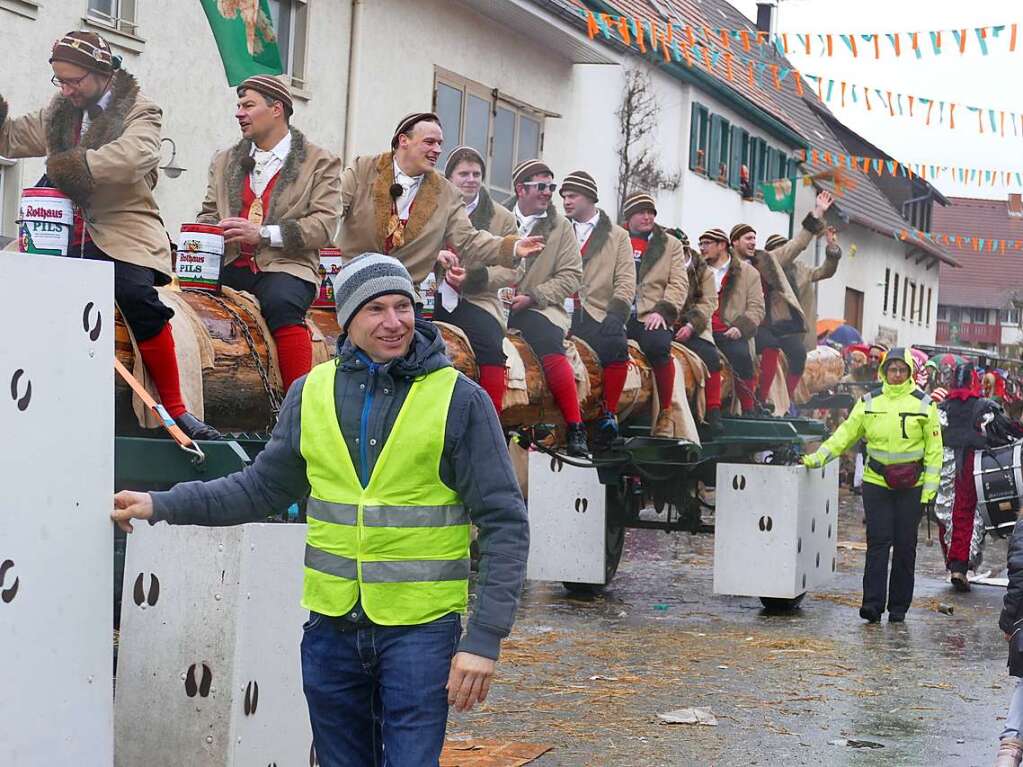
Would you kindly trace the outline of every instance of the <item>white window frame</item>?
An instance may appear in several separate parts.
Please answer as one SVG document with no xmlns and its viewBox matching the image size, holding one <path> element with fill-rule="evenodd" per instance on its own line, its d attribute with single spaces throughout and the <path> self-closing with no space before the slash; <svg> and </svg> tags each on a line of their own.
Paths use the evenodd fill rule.
<svg viewBox="0 0 1023 767">
<path fill-rule="evenodd" d="M 18 191 L 18 180 L 15 176 L 16 162 L 0 155 L 0 236 L 11 237 L 17 237 L 17 222 L 13 219 L 17 219 L 17 203 L 15 197 Z M 8 212 L 12 214 L 9 218 Z"/>
<path fill-rule="evenodd" d="M 271 0 L 277 3 L 277 7 L 287 6 L 290 10 L 291 15 L 288 33 L 287 47 L 288 61 L 281 61 L 284 71 L 290 80 L 292 87 L 301 91 L 307 90 L 309 82 L 307 74 L 310 23 L 309 19 L 310 9 L 308 0 Z M 295 46 L 300 19 L 304 28 L 301 33 L 302 49 L 296 53 Z M 280 39 L 277 44 L 280 48 Z M 296 74 L 296 62 L 298 63 Z"/>
<path fill-rule="evenodd" d="M 88 20 L 98 25 L 132 36 L 138 36 L 138 0 L 111 0 L 112 13 L 108 14 L 102 11 L 93 8 L 92 0 L 87 0 L 87 16 Z"/>
<path fill-rule="evenodd" d="M 496 89 L 490 88 L 450 71 L 437 67 L 435 71 L 433 94 L 433 106 L 436 110 L 437 90 L 439 83 L 463 92 L 462 109 L 458 136 L 446 132 L 444 139 L 445 147 L 451 149 L 463 143 L 470 94 L 490 103 L 490 117 L 488 127 L 487 145 L 482 153 L 487 163 L 488 175 L 486 186 L 498 204 L 506 198 L 514 195 L 514 189 L 496 186 L 493 182 L 491 171 L 493 164 L 497 108 L 507 110 L 515 114 L 515 133 L 512 150 L 512 167 L 518 164 L 521 121 L 525 118 L 537 122 L 539 126 L 537 158 L 542 157 L 545 133 L 545 120 L 549 113 L 499 93 Z"/>
</svg>

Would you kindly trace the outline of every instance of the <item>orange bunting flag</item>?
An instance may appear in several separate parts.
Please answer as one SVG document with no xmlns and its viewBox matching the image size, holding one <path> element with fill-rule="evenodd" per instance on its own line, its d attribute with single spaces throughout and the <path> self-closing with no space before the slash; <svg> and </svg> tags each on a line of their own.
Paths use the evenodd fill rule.
<svg viewBox="0 0 1023 767">
<path fill-rule="evenodd" d="M 872 111 L 869 94 L 869 89 L 866 87 L 864 87 L 864 95 L 866 108 L 868 111 Z"/>
<path fill-rule="evenodd" d="M 967 37 L 967 29 L 960 29 L 960 53 L 964 53 L 966 45 Z"/>
<path fill-rule="evenodd" d="M 816 165 L 820 164 L 820 158 L 817 149 L 811 149 L 811 156 L 812 164 Z"/>
<path fill-rule="evenodd" d="M 593 11 L 588 11 L 586 19 L 588 36 L 592 41 L 599 32 L 599 26 Z"/>
<path fill-rule="evenodd" d="M 773 84 L 776 90 L 779 91 L 781 90 L 781 84 L 779 78 L 779 66 L 776 64 L 771 64 L 770 68 L 772 75 Z"/>
<path fill-rule="evenodd" d="M 743 48 L 747 52 L 751 52 L 751 46 L 749 34 L 745 28 L 740 31 L 740 38 Z M 690 36 L 691 34 L 691 28 L 690 30 Z"/>
<path fill-rule="evenodd" d="M 932 99 L 929 103 L 927 113 L 926 120 L 925 124 L 929 126 L 931 122 L 931 116 L 934 105 L 934 101 Z"/>
<path fill-rule="evenodd" d="M 955 110 L 956 104 L 952 103 L 950 106 L 950 128 L 955 130 Z"/>
<path fill-rule="evenodd" d="M 757 45 L 764 45 L 768 41 L 769 33 L 761 30 L 756 33 L 756 41 Z"/>
<path fill-rule="evenodd" d="M 729 30 L 723 29 L 719 30 L 722 48 L 727 49 L 730 47 L 730 37 Z"/>
<path fill-rule="evenodd" d="M 875 54 L 875 58 L 878 59 L 880 58 L 880 35 L 875 33 L 876 34 L 870 35 L 873 39 Z"/>
<path fill-rule="evenodd" d="M 1010 36 L 1010 40 L 1009 51 L 1014 52 L 1016 48 L 1017 36 L 1017 23 L 1011 24 Z"/>
<path fill-rule="evenodd" d="M 708 72 L 713 72 L 713 68 L 711 56 L 710 52 L 707 46 L 702 46 L 701 49 L 703 56 L 705 66 Z"/>
<path fill-rule="evenodd" d="M 731 51 L 725 51 L 724 54 L 725 67 L 726 77 L 730 82 L 733 81 L 733 57 Z"/>
<path fill-rule="evenodd" d="M 901 51 L 900 34 L 896 32 L 894 35 L 893 42 L 895 54 L 897 57 L 901 55 Z"/>
<path fill-rule="evenodd" d="M 842 107 L 845 107 L 845 100 L 846 88 L 847 84 L 845 81 L 841 81 L 841 100 L 840 102 Z"/>
<path fill-rule="evenodd" d="M 624 44 L 631 47 L 631 38 L 628 21 L 625 17 L 618 17 L 618 29 Z"/>
<path fill-rule="evenodd" d="M 793 71 L 792 73 L 794 80 L 796 94 L 800 97 L 804 96 L 804 92 L 800 73 L 797 71 Z"/>
<path fill-rule="evenodd" d="M 894 106 L 894 102 L 891 91 L 887 91 L 888 100 L 888 104 L 891 116 L 895 116 Z"/>
<path fill-rule="evenodd" d="M 826 44 L 826 50 L 829 57 L 833 55 L 833 37 L 830 33 L 825 36 Z"/>
<path fill-rule="evenodd" d="M 641 53 L 646 53 L 646 49 L 642 24 L 637 17 L 633 19 L 636 29 L 636 41 Z"/>
<path fill-rule="evenodd" d="M 788 36 L 787 32 L 782 34 L 783 50 L 785 55 L 788 55 L 789 51 L 788 40 Z"/>
<path fill-rule="evenodd" d="M 911 95 L 908 95 L 908 105 L 910 117 L 913 117 L 913 109 L 915 97 Z"/>
<path fill-rule="evenodd" d="M 916 51 L 919 49 L 918 38 L 918 32 L 911 32 L 911 46 L 914 51 Z"/>
<path fill-rule="evenodd" d="M 859 56 L 858 55 L 856 40 L 856 34 L 851 34 L 849 35 L 852 54 L 854 58 Z"/>
</svg>

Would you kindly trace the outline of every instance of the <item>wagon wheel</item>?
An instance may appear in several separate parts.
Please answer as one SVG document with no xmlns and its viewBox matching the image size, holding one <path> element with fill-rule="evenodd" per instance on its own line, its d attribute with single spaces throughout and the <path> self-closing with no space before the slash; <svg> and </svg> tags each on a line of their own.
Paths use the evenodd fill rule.
<svg viewBox="0 0 1023 767">
<path fill-rule="evenodd" d="M 600 592 L 610 583 L 616 573 L 623 554 L 626 528 L 624 522 L 630 513 L 630 504 L 637 504 L 623 483 L 606 486 L 605 562 L 604 582 L 599 584 L 568 582 L 563 582 L 564 587 L 573 594 L 592 595 Z"/>
</svg>

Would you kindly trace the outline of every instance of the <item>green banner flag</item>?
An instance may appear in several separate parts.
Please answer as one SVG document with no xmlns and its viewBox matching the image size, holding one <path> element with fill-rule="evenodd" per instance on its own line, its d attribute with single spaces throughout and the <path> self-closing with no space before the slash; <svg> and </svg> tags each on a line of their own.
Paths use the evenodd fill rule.
<svg viewBox="0 0 1023 767">
<path fill-rule="evenodd" d="M 229 85 L 236 86 L 248 77 L 256 75 L 278 75 L 283 73 L 280 53 L 269 9 L 268 0 L 200 0 L 207 17 L 223 62 Z"/>
<path fill-rule="evenodd" d="M 780 179 L 772 181 L 759 183 L 759 187 L 763 195 L 764 201 L 772 212 L 790 212 L 794 211 L 795 192 L 794 185 L 790 179 Z"/>
</svg>

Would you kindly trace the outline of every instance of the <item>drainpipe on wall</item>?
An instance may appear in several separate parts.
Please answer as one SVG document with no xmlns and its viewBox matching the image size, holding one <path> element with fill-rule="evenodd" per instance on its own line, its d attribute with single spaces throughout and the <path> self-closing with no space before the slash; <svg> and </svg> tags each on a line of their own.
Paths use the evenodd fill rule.
<svg viewBox="0 0 1023 767">
<path fill-rule="evenodd" d="M 355 75 L 355 70 L 358 59 L 359 28 L 361 17 L 362 0 L 351 0 L 348 66 L 345 100 L 345 119 L 341 154 L 342 164 L 345 168 L 349 163 L 351 158 L 349 157 L 354 129 L 353 103 L 356 103 L 355 94 L 357 79 Z"/>
</svg>

